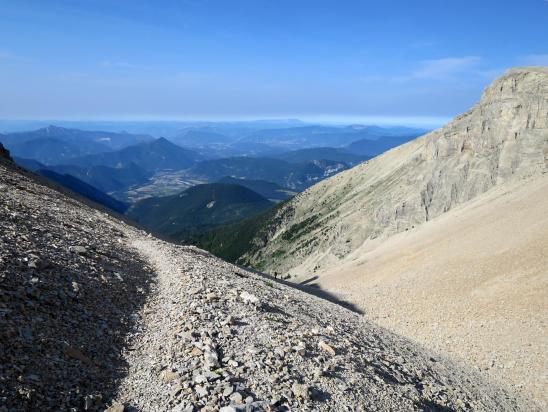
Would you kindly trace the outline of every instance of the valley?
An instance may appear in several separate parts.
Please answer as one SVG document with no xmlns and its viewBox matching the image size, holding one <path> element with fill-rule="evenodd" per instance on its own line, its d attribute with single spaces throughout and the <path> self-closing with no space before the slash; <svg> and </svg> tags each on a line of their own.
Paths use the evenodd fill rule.
<svg viewBox="0 0 548 412">
<path fill-rule="evenodd" d="M 243 186 L 239 185 L 220 183 L 213 183 L 194 186 L 180 193 L 170 196 L 146 198 L 133 204 L 127 212 L 127 216 L 147 228 L 180 242 L 185 241 L 190 235 L 203 232 L 214 227 L 234 223 L 257 214 L 273 206 L 273 203 L 257 193 Z"/>
<path fill-rule="evenodd" d="M 161 137 L 116 131 L 92 131 L 49 126 L 33 131 L 0 134 L 0 141 L 5 144 L 18 164 L 41 175 L 45 176 L 91 200 L 123 214 L 134 205 L 150 199 L 157 203 L 183 193 L 197 185 L 224 183 L 236 184 L 252 191 L 272 202 L 281 202 L 320 181 L 370 158 L 365 154 L 352 152 L 344 145 L 355 140 L 369 139 L 385 149 L 399 143 L 399 139 L 409 139 L 409 133 L 420 133 L 415 129 L 347 126 L 343 127 L 298 125 L 288 123 L 244 122 L 236 124 L 211 123 L 191 125 L 180 124 L 181 130 L 173 130 L 174 125 L 166 125 L 164 131 L 170 130 L 171 140 Z M 263 209 L 242 207 L 246 200 L 240 199 L 222 212 L 206 209 L 212 198 L 200 206 L 212 214 L 233 213 L 233 218 L 212 218 L 193 226 L 192 237 L 223 224 L 230 224 L 252 216 Z M 156 219 L 148 219 L 148 228 L 164 236 L 176 236 L 178 242 L 191 233 L 184 235 L 158 222 L 165 217 L 161 216 Z M 232 201 L 225 199 L 217 199 L 226 206 Z M 326 142 L 337 147 L 325 147 Z M 179 213 L 188 213 L 183 207 Z M 145 127 L 141 131 L 151 130 Z"/>
<path fill-rule="evenodd" d="M 179 193 L 195 185 L 208 183 L 206 181 L 187 177 L 185 171 L 158 171 L 151 176 L 148 180 L 139 185 L 135 185 L 130 187 L 124 191 L 113 192 L 112 195 L 120 199 L 127 199 L 128 202 L 133 203 L 147 198 L 169 196 Z"/>
</svg>

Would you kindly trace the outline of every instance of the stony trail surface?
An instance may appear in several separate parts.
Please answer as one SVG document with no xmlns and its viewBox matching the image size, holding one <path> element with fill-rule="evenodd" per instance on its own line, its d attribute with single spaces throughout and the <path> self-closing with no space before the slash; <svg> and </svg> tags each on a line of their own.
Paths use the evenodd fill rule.
<svg viewBox="0 0 548 412">
<path fill-rule="evenodd" d="M 198 249 L 165 243 L 48 185 L 0 158 L 0 411 L 54 410 L 59 411 L 151 411 L 326 410 L 532 410 L 526 402 L 462 366 L 457 365 L 371 323 L 347 309 L 233 266 Z"/>
<path fill-rule="evenodd" d="M 151 297 L 141 312 L 140 328 L 132 338 L 133 345 L 125 358 L 131 369 L 119 388 L 117 402 L 144 411 L 171 410 L 175 411 L 314 410 L 403 410 L 520 410 L 520 404 L 501 391 L 485 384 L 480 377 L 439 357 L 426 354 L 421 348 L 366 321 L 359 315 L 337 305 L 261 277 L 222 261 L 197 248 L 177 246 L 151 238 L 130 237 L 129 243 L 156 271 L 158 278 Z"/>
</svg>

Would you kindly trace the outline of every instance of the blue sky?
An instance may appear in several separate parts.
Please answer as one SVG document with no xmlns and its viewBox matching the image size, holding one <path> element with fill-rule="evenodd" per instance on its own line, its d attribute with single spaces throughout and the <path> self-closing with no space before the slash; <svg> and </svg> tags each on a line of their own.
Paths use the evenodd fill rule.
<svg viewBox="0 0 548 412">
<path fill-rule="evenodd" d="M 380 123 L 435 124 L 466 110 L 476 101 L 485 86 L 508 67 L 520 65 L 548 65 L 548 0 L 432 0 L 370 1 L 198 0 L 132 1 L 78 0 L 0 0 L 0 118 L 53 119 L 204 119 L 214 120 L 294 117 L 317 121 L 359 121 Z"/>
</svg>

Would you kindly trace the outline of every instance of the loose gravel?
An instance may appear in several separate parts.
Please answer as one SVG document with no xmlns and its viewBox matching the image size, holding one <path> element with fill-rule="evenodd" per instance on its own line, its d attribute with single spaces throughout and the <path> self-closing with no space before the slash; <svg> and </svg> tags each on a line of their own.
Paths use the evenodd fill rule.
<svg viewBox="0 0 548 412">
<path fill-rule="evenodd" d="M 131 338 L 134 343 L 126 354 L 130 370 L 120 387 L 117 402 L 144 411 L 177 411 L 312 410 L 316 411 L 415 410 L 520 410 L 520 405 L 516 399 L 483 381 L 481 377 L 440 357 L 425 353 L 423 349 L 366 321 L 363 317 L 335 304 L 272 281 L 224 262 L 197 248 L 177 246 L 151 238 L 137 236 L 129 238 L 129 244 L 152 265 L 158 276 L 156 287 L 139 315 L 141 326 Z"/>
</svg>

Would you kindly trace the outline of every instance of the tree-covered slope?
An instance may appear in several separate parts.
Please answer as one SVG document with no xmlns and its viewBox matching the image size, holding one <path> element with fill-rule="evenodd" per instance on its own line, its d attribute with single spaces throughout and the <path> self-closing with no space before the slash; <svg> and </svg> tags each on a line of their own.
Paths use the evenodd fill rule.
<svg viewBox="0 0 548 412">
<path fill-rule="evenodd" d="M 284 160 L 265 157 L 231 157 L 220 159 L 208 160 L 200 162 L 188 170 L 187 175 L 209 181 L 216 181 L 227 176 L 243 179 L 252 179 L 265 180 L 298 191 L 303 190 L 321 180 L 348 168 L 348 163 L 328 160 L 319 160 L 291 163 Z"/>
<path fill-rule="evenodd" d="M 81 167 L 73 165 L 65 165 L 47 166 L 33 159 L 14 157 L 16 163 L 25 168 L 32 171 L 45 170 L 49 170 L 62 175 L 70 175 L 106 193 L 117 191 L 123 191 L 132 186 L 144 183 L 152 174 L 144 170 L 132 162 L 123 167 L 95 166 L 85 167 Z"/>
<path fill-rule="evenodd" d="M 229 184 L 214 183 L 194 186 L 177 195 L 162 197 L 155 197 L 142 200 L 137 202 L 128 210 L 127 215 L 131 218 L 153 231 L 170 237 L 176 240 L 185 240 L 189 234 L 203 231 L 220 225 L 233 223 L 254 215 L 272 206 L 273 203 L 256 193 L 242 186 Z"/>
<path fill-rule="evenodd" d="M 270 200 L 277 201 L 285 200 L 295 195 L 296 192 L 271 182 L 265 180 L 249 179 L 241 179 L 227 176 L 219 180 L 218 183 L 231 184 L 235 184 L 243 186 L 253 191 Z"/>
<path fill-rule="evenodd" d="M 254 249 L 255 245 L 256 239 L 261 238 L 268 239 L 268 228 L 270 223 L 275 217 L 278 212 L 286 202 L 283 202 L 260 213 L 236 223 L 225 225 L 198 233 L 194 233 L 187 238 L 185 242 L 209 251 L 215 255 L 230 262 L 242 264 L 250 266 L 250 262 L 241 259 L 242 256 L 250 250 Z M 258 268 L 264 267 L 264 263 L 254 264 Z"/>
<path fill-rule="evenodd" d="M 339 162 L 344 162 L 352 165 L 368 159 L 371 156 L 366 156 L 354 153 L 344 148 L 324 147 L 315 147 L 289 151 L 274 155 L 271 157 L 282 159 L 288 162 L 295 163 L 304 162 L 308 162 L 316 160 L 327 160 Z"/>
<path fill-rule="evenodd" d="M 108 149 L 100 143 L 90 141 L 76 142 L 65 141 L 55 138 L 39 138 L 41 139 L 28 140 L 17 142 L 13 142 L 7 145 L 13 156 L 32 159 L 47 165 L 52 165 L 66 163 L 70 162 L 70 159 L 80 156 L 99 153 Z"/>
</svg>

